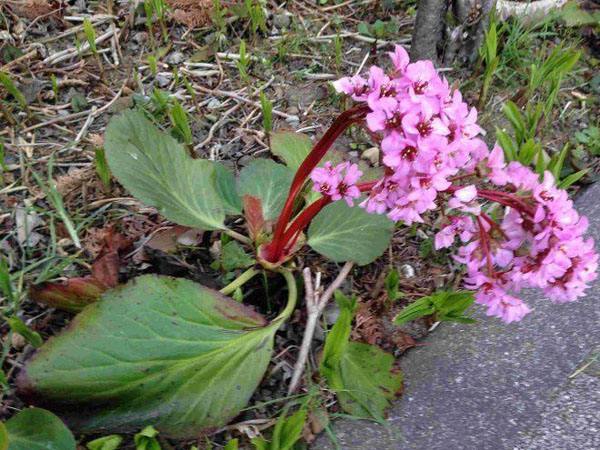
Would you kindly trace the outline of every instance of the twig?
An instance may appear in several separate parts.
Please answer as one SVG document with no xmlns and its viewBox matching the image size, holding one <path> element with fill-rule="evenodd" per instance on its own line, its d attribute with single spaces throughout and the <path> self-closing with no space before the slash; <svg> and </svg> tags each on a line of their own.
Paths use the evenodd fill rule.
<svg viewBox="0 0 600 450">
<path fill-rule="evenodd" d="M 298 358 L 294 366 L 294 370 L 288 390 L 288 395 L 291 395 L 297 388 L 304 369 L 318 320 L 321 315 L 323 310 L 335 292 L 346 278 L 354 266 L 354 262 L 346 262 L 338 275 L 320 297 L 313 285 L 311 273 L 308 267 L 303 270 L 303 275 L 305 287 L 305 292 L 306 306 L 308 315 L 307 322 Z"/>
<path fill-rule="evenodd" d="M 41 65 L 51 65 L 56 64 L 74 57 L 80 53 L 84 53 L 90 49 L 90 46 L 88 42 L 84 42 L 79 49 L 72 47 L 56 53 L 47 57 L 47 58 L 42 61 Z M 105 33 L 98 37 L 95 41 L 96 44 L 100 44 L 110 38 L 119 31 L 115 28 L 109 30 Z"/>
<path fill-rule="evenodd" d="M 232 98 L 245 103 L 253 105 L 255 107 L 261 108 L 260 103 L 241 96 L 235 92 L 225 91 L 218 89 L 212 89 L 206 88 L 202 86 L 197 85 L 196 88 L 202 92 L 211 94 L 224 96 Z M 285 113 L 275 109 L 271 112 L 275 115 L 291 120 L 299 120 L 298 116 Z M 186 72 L 190 73 L 189 71 Z"/>
</svg>

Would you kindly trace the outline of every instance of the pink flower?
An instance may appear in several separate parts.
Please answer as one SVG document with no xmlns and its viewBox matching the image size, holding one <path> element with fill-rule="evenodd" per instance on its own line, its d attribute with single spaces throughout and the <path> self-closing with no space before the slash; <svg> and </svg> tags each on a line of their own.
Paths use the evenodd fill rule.
<svg viewBox="0 0 600 450">
<path fill-rule="evenodd" d="M 506 166 L 504 159 L 504 153 L 501 147 L 495 145 L 487 159 L 487 168 L 490 169 L 489 177 L 491 182 L 498 186 L 504 186 L 509 181 L 509 177 L 506 171 L 504 170 Z"/>
<path fill-rule="evenodd" d="M 333 82 L 334 89 L 340 93 L 344 93 L 351 96 L 354 100 L 358 101 L 362 101 L 367 99 L 367 97 L 370 92 L 370 88 L 367 82 L 363 77 L 357 75 L 352 77 L 345 77 Z"/>
<path fill-rule="evenodd" d="M 452 245 L 456 237 L 459 236 L 462 242 L 467 242 L 474 236 L 476 229 L 472 219 L 470 217 L 462 216 L 449 216 L 450 223 L 439 231 L 435 236 L 435 240 L 434 242 L 436 250 L 449 247 Z"/>
<path fill-rule="evenodd" d="M 332 196 L 337 194 L 337 189 L 340 182 L 340 175 L 337 167 L 332 166 L 331 162 L 326 162 L 322 168 L 319 167 L 314 169 L 311 174 L 311 178 L 314 184 L 313 190 L 327 196 Z"/>
<path fill-rule="evenodd" d="M 448 203 L 448 205 L 450 208 L 459 210 L 466 213 L 470 213 L 475 215 L 479 215 L 481 211 L 481 205 L 473 201 L 477 196 L 477 190 L 474 185 L 470 185 L 456 191 L 453 196 Z"/>
<path fill-rule="evenodd" d="M 402 74 L 405 70 L 409 62 L 409 56 L 405 49 L 401 45 L 396 45 L 393 52 L 388 53 L 393 64 L 396 72 L 396 74 Z"/>
<path fill-rule="evenodd" d="M 360 191 L 356 185 L 362 174 L 357 165 L 346 162 L 341 163 L 333 167 L 331 162 L 326 162 L 323 168 L 315 168 L 311 174 L 311 178 L 314 184 L 313 190 L 331 198 L 332 201 L 345 200 L 349 206 L 353 206 L 353 200 L 360 197 Z"/>
<path fill-rule="evenodd" d="M 519 321 L 532 310 L 521 300 L 506 293 L 502 288 L 495 286 L 490 286 L 479 291 L 476 295 L 476 302 L 488 306 L 486 315 L 501 318 L 506 323 L 510 323 L 515 321 Z"/>
</svg>

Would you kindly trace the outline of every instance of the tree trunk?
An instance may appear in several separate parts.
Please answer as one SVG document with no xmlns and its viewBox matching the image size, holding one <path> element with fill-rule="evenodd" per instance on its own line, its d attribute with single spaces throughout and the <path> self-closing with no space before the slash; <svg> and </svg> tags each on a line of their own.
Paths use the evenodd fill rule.
<svg viewBox="0 0 600 450">
<path fill-rule="evenodd" d="M 489 24 L 489 15 L 495 7 L 496 0 L 448 0 L 419 0 L 416 20 L 411 47 L 411 56 L 412 60 L 423 59 L 430 59 L 437 65 L 451 65 L 458 63 L 468 66 L 477 60 L 479 48 Z"/>
<path fill-rule="evenodd" d="M 416 21 L 413 33 L 410 54 L 412 60 L 431 59 L 437 66 L 438 60 L 438 45 L 442 42 L 444 29 L 444 19 L 447 9 L 447 0 L 419 0 Z"/>
</svg>

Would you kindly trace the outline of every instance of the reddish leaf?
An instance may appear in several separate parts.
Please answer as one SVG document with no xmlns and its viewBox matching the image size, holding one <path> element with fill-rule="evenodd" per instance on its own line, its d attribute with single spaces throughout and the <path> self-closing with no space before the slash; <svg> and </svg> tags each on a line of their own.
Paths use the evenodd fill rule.
<svg viewBox="0 0 600 450">
<path fill-rule="evenodd" d="M 44 283 L 33 286 L 29 289 L 29 296 L 35 301 L 46 304 L 52 307 L 72 312 L 77 312 L 81 310 L 86 306 L 98 300 L 101 295 L 108 287 L 104 285 L 92 276 L 70 279 L 63 283 Z"/>
<path fill-rule="evenodd" d="M 118 276 L 120 264 L 120 258 L 117 251 L 112 251 L 97 259 L 92 265 L 92 278 L 96 280 L 106 287 L 115 287 L 118 283 Z"/>
<path fill-rule="evenodd" d="M 117 286 L 120 263 L 119 251 L 125 249 L 131 245 L 131 241 L 122 235 L 116 232 L 110 227 L 104 239 L 104 246 L 98 258 L 92 264 L 91 275 L 69 279 L 64 282 L 50 282 L 32 286 L 29 291 L 30 297 L 34 300 L 62 310 L 77 312 L 89 304 L 97 301 L 105 290 Z"/>
<path fill-rule="evenodd" d="M 265 221 L 264 219 L 261 201 L 259 198 L 249 195 L 243 195 L 243 207 L 249 233 L 252 238 L 256 240 L 256 239 L 261 233 L 265 231 Z"/>
</svg>

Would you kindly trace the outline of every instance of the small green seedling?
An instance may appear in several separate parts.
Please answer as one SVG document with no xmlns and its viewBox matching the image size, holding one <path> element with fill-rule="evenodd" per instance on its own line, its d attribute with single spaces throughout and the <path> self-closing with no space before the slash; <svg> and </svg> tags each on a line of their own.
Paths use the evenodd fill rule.
<svg viewBox="0 0 600 450">
<path fill-rule="evenodd" d="M 384 285 L 387 295 L 388 300 L 393 302 L 403 297 L 403 293 L 399 289 L 399 285 L 400 277 L 398 271 L 394 267 L 388 274 L 385 279 Z"/>
<path fill-rule="evenodd" d="M 111 181 L 111 177 L 110 170 L 107 163 L 104 148 L 95 148 L 95 166 L 96 172 L 106 189 L 110 188 Z"/>
<path fill-rule="evenodd" d="M 246 83 L 249 82 L 249 77 L 248 70 L 250 62 L 250 58 L 246 51 L 246 44 L 244 40 L 241 40 L 240 43 L 239 55 L 239 59 L 236 64 L 238 69 L 239 74 L 242 81 Z"/>
<path fill-rule="evenodd" d="M 151 425 L 146 427 L 134 436 L 134 440 L 136 448 L 136 450 L 161 450 L 161 447 L 156 437 L 159 432 Z"/>
<path fill-rule="evenodd" d="M 264 130 L 266 134 L 270 134 L 272 130 L 273 121 L 272 117 L 273 105 L 271 101 L 267 97 L 263 90 L 260 93 L 260 100 L 263 120 L 262 121 Z"/>
<path fill-rule="evenodd" d="M 124 439 L 118 435 L 109 435 L 94 440 L 87 443 L 86 446 L 88 450 L 117 450 Z"/>
<path fill-rule="evenodd" d="M 480 49 L 480 57 L 485 67 L 483 81 L 479 97 L 479 108 L 483 108 L 487 99 L 490 86 L 499 63 L 499 57 L 497 54 L 498 43 L 497 24 L 495 19 L 492 14 L 488 30 L 485 35 L 484 45 Z"/>
<path fill-rule="evenodd" d="M 30 329 L 23 321 L 16 317 L 10 317 L 6 319 L 6 320 L 10 328 L 14 333 L 18 333 L 20 335 L 31 345 L 36 348 L 40 347 L 43 343 L 43 339 L 41 338 L 40 334 Z"/>
<path fill-rule="evenodd" d="M 430 296 L 424 297 L 411 304 L 402 310 L 394 320 L 395 325 L 400 325 L 420 317 L 431 315 L 435 315 L 435 320 L 440 321 L 451 321 L 465 323 L 473 323 L 474 319 L 464 315 L 465 311 L 473 304 L 474 300 L 473 292 L 469 291 L 439 291 Z"/>
<path fill-rule="evenodd" d="M 187 113 L 179 102 L 175 99 L 172 99 L 172 104 L 169 110 L 169 115 L 173 128 L 174 133 L 182 142 L 188 146 L 192 144 L 193 136 L 189 123 L 189 118 Z"/>
<path fill-rule="evenodd" d="M 0 82 L 6 90 L 17 102 L 22 109 L 27 110 L 28 107 L 26 99 L 22 92 L 16 86 L 8 74 L 4 72 L 0 72 Z"/>
</svg>

